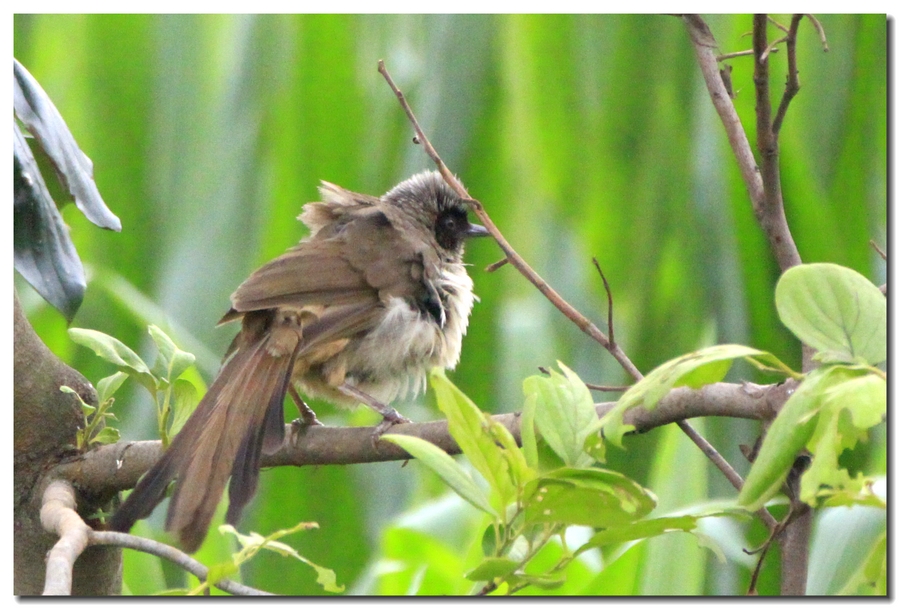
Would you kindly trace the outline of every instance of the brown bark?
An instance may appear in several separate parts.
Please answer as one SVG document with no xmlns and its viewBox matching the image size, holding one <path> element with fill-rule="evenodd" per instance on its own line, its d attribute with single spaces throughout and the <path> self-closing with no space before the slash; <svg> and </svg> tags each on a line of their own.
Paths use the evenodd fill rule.
<svg viewBox="0 0 900 609">
<path fill-rule="evenodd" d="M 96 390 L 81 374 L 69 367 L 53 354 L 35 333 L 16 298 L 14 305 L 14 594 L 19 595 L 36 595 L 42 593 L 45 576 L 45 556 L 57 539 L 43 529 L 40 520 L 40 507 L 45 474 L 54 466 L 74 454 L 75 433 L 83 419 L 77 399 L 59 389 L 63 384 L 72 387 L 86 403 L 97 404 Z M 88 548 L 76 564 L 73 589 L 74 595 L 97 595 L 118 594 L 121 588 L 121 550 L 109 547 Z M 78 503 L 83 515 L 93 513 L 99 506 L 86 499 Z"/>
</svg>

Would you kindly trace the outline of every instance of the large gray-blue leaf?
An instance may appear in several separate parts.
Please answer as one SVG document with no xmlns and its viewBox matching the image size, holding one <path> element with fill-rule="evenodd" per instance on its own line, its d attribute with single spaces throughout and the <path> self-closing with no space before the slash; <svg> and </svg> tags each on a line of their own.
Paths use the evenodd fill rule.
<svg viewBox="0 0 900 609">
<path fill-rule="evenodd" d="M 52 305 L 71 321 L 80 306 L 85 288 L 85 280 L 83 267 L 61 217 L 50 195 L 33 156 L 20 130 L 14 121 L 14 268 Z"/>
<path fill-rule="evenodd" d="M 121 231 L 121 222 L 106 206 L 100 195 L 93 178 L 93 166 L 91 161 L 79 148 L 62 117 L 43 89 L 21 64 L 14 58 L 14 112 L 36 139 L 55 167 L 59 178 L 63 185 L 73 197 L 77 206 L 91 222 L 98 226 L 117 231 Z"/>
</svg>

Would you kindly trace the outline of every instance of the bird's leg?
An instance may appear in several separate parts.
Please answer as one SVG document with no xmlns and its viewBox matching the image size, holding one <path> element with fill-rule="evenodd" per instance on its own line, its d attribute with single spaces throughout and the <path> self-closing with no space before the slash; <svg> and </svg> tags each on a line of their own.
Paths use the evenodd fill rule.
<svg viewBox="0 0 900 609">
<path fill-rule="evenodd" d="M 289 384 L 288 390 L 299 411 L 300 418 L 295 419 L 291 422 L 292 432 L 292 438 L 295 443 L 301 431 L 312 426 L 319 426 L 323 425 L 317 418 L 315 413 L 306 403 L 299 394 L 293 384 Z"/>
<path fill-rule="evenodd" d="M 383 421 L 375 428 L 374 439 L 376 440 L 391 427 L 396 424 L 411 423 L 411 421 L 402 415 L 395 409 L 382 403 L 366 393 L 347 383 L 343 383 L 337 389 L 348 396 L 358 400 L 382 415 Z"/>
</svg>

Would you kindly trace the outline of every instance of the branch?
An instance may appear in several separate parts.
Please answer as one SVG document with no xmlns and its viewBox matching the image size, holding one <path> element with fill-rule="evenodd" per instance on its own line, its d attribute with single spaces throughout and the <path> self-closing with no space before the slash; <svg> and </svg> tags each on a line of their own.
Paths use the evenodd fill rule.
<svg viewBox="0 0 900 609">
<path fill-rule="evenodd" d="M 779 107 L 772 125 L 772 131 L 777 136 L 780 132 L 781 126 L 789 105 L 791 101 L 800 90 L 799 73 L 797 68 L 796 49 L 796 40 L 799 23 L 804 15 L 796 14 L 792 18 L 790 27 L 784 40 L 786 43 L 788 59 L 788 75 L 784 92 Z"/>
<path fill-rule="evenodd" d="M 81 518 L 75 510 L 75 492 L 71 483 L 64 480 L 53 480 L 45 489 L 40 513 L 41 523 L 46 531 L 58 535 L 59 539 L 48 554 L 46 562 L 46 575 L 43 595 L 70 595 L 72 590 L 73 572 L 75 561 L 88 546 L 91 529 Z"/>
<path fill-rule="evenodd" d="M 624 423 L 635 426 L 635 433 L 643 433 L 658 427 L 696 417 L 719 416 L 768 421 L 774 417 L 789 396 L 791 382 L 774 385 L 715 383 L 697 390 L 684 387 L 674 389 L 651 410 L 638 407 L 625 412 Z M 284 444 L 275 454 L 262 456 L 262 467 L 357 464 L 411 459 L 410 455 L 392 443 L 371 441 L 375 427 L 347 427 L 313 426 L 302 430 L 299 436 L 293 435 L 293 428 L 288 424 Z M 95 493 L 114 492 L 132 488 L 139 478 L 156 462 L 162 451 L 160 441 L 125 442 L 99 447 L 70 462 L 58 466 L 53 473 Z M 450 454 L 459 454 L 460 449 L 448 430 L 446 420 L 432 422 L 401 424 L 391 427 L 391 433 L 405 434 L 428 440 Z M 520 412 L 491 416 L 492 420 L 504 425 L 520 443 Z M 605 402 L 596 405 L 597 414 L 601 417 L 613 408 L 617 402 Z"/>
<path fill-rule="evenodd" d="M 636 381 L 643 376 L 621 349 L 612 343 L 604 333 L 592 322 L 563 299 L 512 247 L 493 222 L 480 202 L 471 198 L 465 188 L 446 166 L 421 128 L 405 97 L 392 79 L 381 59 L 378 63 L 378 69 L 394 93 L 412 125 L 416 134 L 415 141 L 423 146 L 424 150 L 433 161 L 448 185 L 455 190 L 457 194 L 468 202 L 473 211 L 498 244 L 509 262 L 529 281 L 559 310 L 580 329 L 603 346 Z"/>
<path fill-rule="evenodd" d="M 757 124 L 758 146 L 762 160 L 762 168 L 758 167 L 741 121 L 719 73 L 715 50 L 717 46 L 715 38 L 702 18 L 696 15 L 686 15 L 682 18 L 688 30 L 710 97 L 724 127 L 749 195 L 756 218 L 768 240 L 774 256 L 782 271 L 799 264 L 801 260 L 785 219 L 780 184 L 777 138 L 771 129 L 771 105 L 768 98 L 768 64 L 758 59 L 768 48 L 765 33 L 766 17 L 762 16 L 756 19 L 762 23 L 762 27 L 754 27 L 755 81 L 757 88 Z"/>
<path fill-rule="evenodd" d="M 760 174 L 763 182 L 764 194 L 762 205 L 755 210 L 756 216 L 767 237 L 776 260 L 782 271 L 802 263 L 785 217 L 780 177 L 778 134 L 772 122 L 769 81 L 768 58 L 763 56 L 767 48 L 767 17 L 763 15 L 755 15 L 753 32 L 754 64 L 754 82 L 756 90 L 756 109 L 757 147 L 761 160 Z"/>
<path fill-rule="evenodd" d="M 717 44 L 715 38 L 702 18 L 696 15 L 686 15 L 682 18 L 688 30 L 702 74 L 713 104 L 725 129 L 727 137 L 752 203 L 754 210 L 761 207 L 764 197 L 763 185 L 753 153 L 737 112 L 722 80 L 719 71 L 716 52 Z"/>
<path fill-rule="evenodd" d="M 209 571 L 207 567 L 190 556 L 174 547 L 160 542 L 124 533 L 112 531 L 92 531 L 90 538 L 91 545 L 109 545 L 132 549 L 154 555 L 165 559 L 195 576 L 201 581 L 205 581 Z M 271 593 L 244 585 L 227 579 L 220 579 L 211 585 L 231 594 L 246 596 L 272 595 Z"/>
<path fill-rule="evenodd" d="M 92 530 L 76 512 L 75 490 L 70 481 L 55 479 L 49 483 L 44 492 L 41 510 L 41 522 L 45 530 L 60 537 L 47 556 L 44 595 L 71 595 L 74 563 L 87 547 L 97 545 L 109 545 L 134 549 L 165 558 L 194 575 L 202 581 L 206 579 L 209 569 L 178 549 L 159 542 L 123 533 Z M 269 593 L 224 579 L 211 584 L 227 592 L 238 595 L 264 595 Z"/>
</svg>

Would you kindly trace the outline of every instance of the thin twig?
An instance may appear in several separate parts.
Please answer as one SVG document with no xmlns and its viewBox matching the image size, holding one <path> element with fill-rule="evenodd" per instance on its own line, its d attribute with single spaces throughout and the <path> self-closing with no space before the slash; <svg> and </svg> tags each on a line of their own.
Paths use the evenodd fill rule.
<svg viewBox="0 0 900 609">
<path fill-rule="evenodd" d="M 781 530 L 780 524 L 773 530 L 771 530 L 766 540 L 761 547 L 753 551 L 744 550 L 744 552 L 750 555 L 758 553 L 758 558 L 749 583 L 747 594 L 749 596 L 758 596 L 757 585 L 759 576 L 766 556 L 776 536 Z"/>
<path fill-rule="evenodd" d="M 628 390 L 631 387 L 627 385 L 603 385 L 586 382 L 584 382 L 584 385 L 591 390 L 603 392 L 623 392 Z M 547 367 L 539 366 L 538 370 L 545 375 L 549 375 L 550 371 Z"/>
<path fill-rule="evenodd" d="M 819 35 L 823 48 L 823 52 L 828 52 L 829 49 L 824 29 L 820 22 L 814 15 L 810 14 L 806 14 L 807 19 L 811 22 L 817 31 Z"/>
<path fill-rule="evenodd" d="M 493 222 L 480 202 L 471 198 L 467 191 L 446 166 L 423 131 L 403 94 L 393 81 L 382 60 L 378 61 L 378 69 L 396 96 L 414 129 L 416 138 L 446 181 L 462 198 L 466 200 L 473 211 L 501 248 L 509 261 L 528 280 L 558 309 L 580 329 L 603 346 L 634 379 L 639 380 L 643 376 L 621 349 L 611 343 L 606 335 L 592 322 L 579 312 L 566 301 L 535 271 L 525 261 L 512 247 Z"/>
<path fill-rule="evenodd" d="M 613 298 L 609 284 L 596 258 L 592 258 L 593 263 L 601 277 L 607 295 L 608 303 L 608 324 L 609 340 L 612 345 L 616 344 L 614 336 L 613 313 Z"/>
<path fill-rule="evenodd" d="M 776 26 L 777 28 L 786 33 L 788 32 L 788 28 L 787 28 L 783 25 L 770 16 L 767 16 L 767 18 L 768 22 Z"/>
<path fill-rule="evenodd" d="M 112 531 L 91 531 L 90 545 L 109 545 L 132 549 L 163 558 L 195 576 L 202 581 L 206 580 L 209 570 L 206 566 L 194 559 L 189 555 L 174 547 L 157 541 L 140 537 L 125 533 Z M 227 579 L 219 579 L 211 585 L 231 594 L 248 596 L 271 595 L 271 593 L 244 585 Z"/>
<path fill-rule="evenodd" d="M 760 57 L 760 61 L 766 61 L 768 57 L 778 46 L 778 45 L 787 40 L 787 36 L 776 40 L 767 46 L 767 48 L 763 52 Z"/>
<path fill-rule="evenodd" d="M 878 245 L 874 240 L 870 240 L 869 243 L 876 251 L 885 262 L 887 259 L 887 255 L 885 251 L 880 247 Z"/>
<path fill-rule="evenodd" d="M 741 51 L 732 52 L 716 56 L 716 60 L 720 62 L 735 58 L 747 56 L 752 56 L 754 52 L 753 49 L 749 49 Z M 773 48 L 769 53 L 776 53 L 780 50 L 777 48 Z"/>
<path fill-rule="evenodd" d="M 485 272 L 491 273 L 495 271 L 509 263 L 508 258 L 504 258 L 485 267 Z"/>
<path fill-rule="evenodd" d="M 772 131 L 777 136 L 780 132 L 781 127 L 789 105 L 792 100 L 800 90 L 799 73 L 797 68 L 796 45 L 797 32 L 800 21 L 804 15 L 796 14 L 792 18 L 790 28 L 787 35 L 784 39 L 786 42 L 788 62 L 788 75 L 783 95 L 779 107 L 772 125 Z"/>
<path fill-rule="evenodd" d="M 683 19 L 693 44 L 701 71 L 715 109 L 724 127 L 730 146 L 735 157 L 754 210 L 762 208 L 764 197 L 764 188 L 750 144 L 734 105 L 721 77 L 715 51 L 717 47 L 717 42 L 703 19 L 697 15 L 684 15 Z"/>
</svg>

